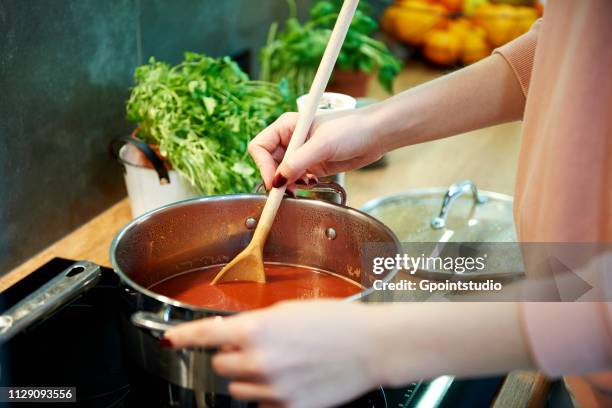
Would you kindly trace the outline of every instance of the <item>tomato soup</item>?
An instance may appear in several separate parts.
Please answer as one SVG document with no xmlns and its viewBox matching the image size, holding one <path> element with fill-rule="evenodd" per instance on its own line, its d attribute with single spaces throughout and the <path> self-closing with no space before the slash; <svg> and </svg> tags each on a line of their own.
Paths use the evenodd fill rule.
<svg viewBox="0 0 612 408">
<path fill-rule="evenodd" d="M 183 273 L 152 285 L 149 290 L 191 305 L 219 310 L 238 311 L 250 310 L 265 307 L 280 301 L 293 299 L 336 298 L 344 298 L 355 294 L 361 291 L 361 286 L 355 282 L 334 274 L 304 267 L 279 264 L 265 264 L 266 283 L 243 281 L 223 282 L 211 286 L 211 282 L 221 269 L 222 265 L 209 267 Z"/>
</svg>

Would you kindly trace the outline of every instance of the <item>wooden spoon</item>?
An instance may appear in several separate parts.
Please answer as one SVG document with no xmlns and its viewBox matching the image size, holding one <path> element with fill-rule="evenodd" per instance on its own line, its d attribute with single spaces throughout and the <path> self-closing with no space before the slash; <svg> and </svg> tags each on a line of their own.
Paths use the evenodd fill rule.
<svg viewBox="0 0 612 408">
<path fill-rule="evenodd" d="M 300 112 L 296 126 L 284 157 L 288 157 L 295 150 L 304 143 L 313 120 L 322 95 L 326 87 L 357 6 L 358 0 L 345 0 L 342 7 L 310 89 L 304 111 Z M 266 202 L 252 239 L 248 246 L 221 270 L 213 280 L 212 285 L 219 282 L 239 280 L 265 283 L 265 275 L 263 259 L 263 248 L 286 189 L 286 185 L 279 188 L 272 188 Z"/>
</svg>

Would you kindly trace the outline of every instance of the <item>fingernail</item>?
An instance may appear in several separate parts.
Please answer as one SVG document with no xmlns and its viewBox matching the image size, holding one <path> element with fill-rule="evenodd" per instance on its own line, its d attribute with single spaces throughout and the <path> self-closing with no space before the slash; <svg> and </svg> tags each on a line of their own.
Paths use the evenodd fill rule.
<svg viewBox="0 0 612 408">
<path fill-rule="evenodd" d="M 307 185 L 308 183 L 302 179 L 300 178 L 295 181 L 295 184 L 300 185 Z"/>
<path fill-rule="evenodd" d="M 161 338 L 159 342 L 160 347 L 165 348 L 172 348 L 173 346 L 172 341 L 168 338 L 164 336 L 164 337 Z"/>
<path fill-rule="evenodd" d="M 280 173 L 279 173 L 273 178 L 272 182 L 272 186 L 275 188 L 279 188 L 283 186 L 287 183 L 287 179 Z"/>
<path fill-rule="evenodd" d="M 318 179 L 315 177 L 309 177 L 308 179 L 308 183 L 306 184 L 310 185 L 313 185 L 318 183 Z"/>
</svg>

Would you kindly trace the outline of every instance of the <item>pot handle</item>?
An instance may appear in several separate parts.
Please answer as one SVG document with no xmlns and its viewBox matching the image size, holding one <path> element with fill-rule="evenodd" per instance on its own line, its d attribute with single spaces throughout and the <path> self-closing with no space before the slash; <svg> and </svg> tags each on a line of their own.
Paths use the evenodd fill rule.
<svg viewBox="0 0 612 408">
<path fill-rule="evenodd" d="M 160 339 L 163 337 L 164 332 L 179 324 L 184 323 L 184 321 L 173 319 L 166 320 L 157 314 L 151 312 L 137 311 L 131 315 L 131 321 L 133 325 L 141 329 L 150 331 L 153 336 Z M 218 348 L 210 347 L 201 349 L 206 352 L 213 353 L 217 352 Z M 216 318 L 221 318 L 221 316 L 217 316 Z"/>
<path fill-rule="evenodd" d="M 141 311 L 137 311 L 131 315 L 131 321 L 136 327 L 150 331 L 158 337 L 162 336 L 164 332 L 177 325 L 183 322 L 172 319 L 167 320 L 154 313 L 150 312 Z"/>
<path fill-rule="evenodd" d="M 0 344 L 4 343 L 40 319 L 49 315 L 59 308 L 94 286 L 100 278 L 101 274 L 100 266 L 87 261 L 80 261 L 75 263 L 9 309 L 0 316 Z"/>
<path fill-rule="evenodd" d="M 345 206 L 347 202 L 347 193 L 345 189 L 339 184 L 333 181 L 319 181 L 313 185 L 300 185 L 298 189 L 307 191 L 320 192 L 333 193 L 340 197 L 340 205 Z M 254 193 L 260 194 L 265 192 L 265 187 L 263 182 L 260 182 L 254 190 Z"/>
<path fill-rule="evenodd" d="M 170 183 L 169 175 L 163 161 L 148 144 L 141 140 L 136 138 L 137 129 L 129 136 L 122 136 L 112 139 L 109 145 L 109 151 L 111 156 L 116 160 L 125 165 L 130 163 L 123 162 L 119 154 L 120 148 L 129 143 L 142 152 L 147 158 L 153 167 L 157 174 L 161 185 Z"/>
<path fill-rule="evenodd" d="M 470 180 L 465 180 L 453 184 L 449 187 L 443 199 L 441 209 L 439 215 L 431 220 L 431 227 L 434 229 L 440 229 L 445 228 L 448 214 L 452 205 L 457 199 L 461 195 L 469 191 L 471 191 L 473 199 L 475 204 L 482 204 L 486 202 L 487 198 L 479 193 L 476 184 Z"/>
</svg>

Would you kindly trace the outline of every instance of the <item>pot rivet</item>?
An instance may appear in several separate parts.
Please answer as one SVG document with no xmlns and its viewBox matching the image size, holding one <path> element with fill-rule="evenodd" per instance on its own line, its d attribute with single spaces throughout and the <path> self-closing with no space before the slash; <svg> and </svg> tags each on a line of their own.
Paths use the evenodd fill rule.
<svg viewBox="0 0 612 408">
<path fill-rule="evenodd" d="M 326 229 L 325 234 L 326 232 L 326 236 L 329 240 L 333 240 L 337 237 L 336 230 L 333 228 L 330 227 Z"/>
<path fill-rule="evenodd" d="M 248 217 L 245 222 L 245 224 L 248 229 L 252 229 L 256 227 L 257 221 L 254 217 Z"/>
</svg>

